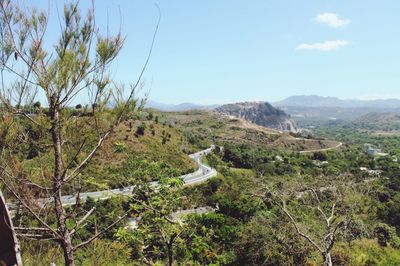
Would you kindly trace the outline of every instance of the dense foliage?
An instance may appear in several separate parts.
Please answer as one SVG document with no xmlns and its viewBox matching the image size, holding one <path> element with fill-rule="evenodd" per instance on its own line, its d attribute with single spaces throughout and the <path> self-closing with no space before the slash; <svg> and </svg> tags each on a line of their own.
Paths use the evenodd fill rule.
<svg viewBox="0 0 400 266">
<path fill-rule="evenodd" d="M 307 241 L 299 235 L 290 220 L 272 200 L 271 195 L 264 199 L 266 188 L 271 189 L 286 200 L 287 208 L 294 217 L 302 230 L 315 239 L 319 238 L 325 230 L 323 219 L 314 208 L 317 201 L 307 192 L 308 188 L 316 189 L 322 208 L 328 211 L 334 201 L 337 205 L 338 221 L 349 218 L 347 223 L 337 235 L 331 254 L 333 265 L 395 265 L 400 263 L 399 215 L 400 197 L 400 182 L 397 163 L 388 158 L 375 158 L 365 153 L 360 144 L 348 145 L 339 152 L 332 151 L 302 154 L 274 149 L 263 149 L 255 146 L 231 143 L 222 143 L 203 160 L 218 170 L 219 175 L 205 183 L 190 187 L 181 187 L 179 181 L 163 177 L 174 175 L 174 171 L 158 163 L 149 163 L 145 159 L 129 158 L 133 167 L 129 171 L 132 182 L 142 182 L 156 176 L 166 185 L 159 189 L 141 187 L 129 203 L 121 200 L 118 207 L 115 200 L 98 203 L 89 201 L 81 206 L 87 210 L 96 204 L 100 209 L 99 215 L 92 218 L 85 230 L 78 232 L 83 235 L 99 226 L 109 224 L 114 215 L 118 215 L 118 210 L 130 210 L 130 216 L 138 218 L 137 229 L 131 230 L 125 223 L 104 236 L 97 243 L 99 252 L 107 245 L 116 265 L 154 263 L 235 265 L 318 265 L 324 262 L 318 251 Z M 180 210 L 194 209 L 203 206 L 210 206 L 215 210 L 202 214 L 191 214 L 178 218 L 169 215 Z M 92 250 L 85 249 L 77 255 L 83 264 L 93 259 Z M 383 170 L 378 178 L 363 171 L 359 167 Z M 42 255 L 43 261 L 57 261 L 56 256 Z M 25 254 L 26 261 L 30 261 L 29 255 L 34 245 L 30 245 Z M 105 257 L 103 264 L 108 264 Z"/>
</svg>

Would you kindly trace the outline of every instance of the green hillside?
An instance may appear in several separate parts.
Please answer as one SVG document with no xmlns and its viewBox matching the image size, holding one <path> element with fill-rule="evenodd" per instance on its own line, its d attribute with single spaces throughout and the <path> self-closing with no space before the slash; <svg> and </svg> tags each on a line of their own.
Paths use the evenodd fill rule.
<svg viewBox="0 0 400 266">
<path fill-rule="evenodd" d="M 355 126 L 363 129 L 374 130 L 391 131 L 400 130 L 400 115 L 396 113 L 370 113 L 368 114 L 363 116 L 357 119 L 353 122 Z"/>
<path fill-rule="evenodd" d="M 80 174 L 79 183 L 82 192 L 109 189 L 132 185 L 135 179 L 139 177 L 149 181 L 157 180 L 163 176 L 179 176 L 194 171 L 196 167 L 195 163 L 183 152 L 185 144 L 184 138 L 179 131 L 168 125 L 159 123 L 149 118 L 147 113 L 143 113 L 140 120 L 129 120 L 114 129 L 114 134 L 107 138 L 86 169 Z M 41 181 L 42 174 L 41 169 L 51 168 L 52 159 L 51 148 L 36 153 L 35 143 L 27 144 L 20 143 L 21 156 L 25 156 L 22 166 L 33 181 Z M 91 126 L 85 122 L 85 117 L 77 117 L 76 125 L 72 126 L 69 135 L 71 142 L 67 147 L 76 148 L 75 142 L 83 141 L 84 132 L 91 132 L 85 128 Z M 78 159 L 84 158 L 90 151 L 89 147 L 94 147 L 96 142 L 90 143 L 90 138 L 86 142 L 88 148 Z M 77 184 L 72 184 L 63 193 L 72 193 Z M 32 133 L 41 134 L 39 129 L 32 128 Z M 37 141 L 43 142 L 48 140 L 42 139 Z"/>
</svg>

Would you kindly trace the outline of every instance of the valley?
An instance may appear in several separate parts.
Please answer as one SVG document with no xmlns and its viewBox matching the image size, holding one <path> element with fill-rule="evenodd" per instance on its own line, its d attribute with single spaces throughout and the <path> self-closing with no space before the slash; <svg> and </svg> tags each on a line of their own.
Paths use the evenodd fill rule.
<svg viewBox="0 0 400 266">
<path fill-rule="evenodd" d="M 281 223 L 289 217 L 285 213 L 298 217 L 295 221 L 302 233 L 313 239 L 324 233 L 323 223 L 311 210 L 318 207 L 324 212 L 333 204 L 339 210 L 331 213 L 349 226 L 354 216 L 373 234 L 377 221 L 389 223 L 390 228 L 397 228 L 392 200 L 381 202 L 382 189 L 396 181 L 397 172 L 400 166 L 393 158 L 400 155 L 400 143 L 398 135 L 363 129 L 364 123 L 342 122 L 316 124 L 312 131 L 284 131 L 279 128 L 270 128 L 252 122 L 261 122 L 256 116 L 264 117 L 271 114 L 264 109 L 254 109 L 251 115 L 228 115 L 218 110 L 191 110 L 180 112 L 167 112 L 154 109 L 142 109 L 134 119 L 128 120 L 114 130 L 115 134 L 106 141 L 99 154 L 92 158 L 95 163 L 80 174 L 79 181 L 66 189 L 62 198 L 64 208 L 90 214 L 85 227 L 78 231 L 83 236 L 93 230 L 109 232 L 78 254 L 87 254 L 93 245 L 102 245 L 115 255 L 109 258 L 97 258 L 106 264 L 112 258 L 126 265 L 135 265 L 128 257 L 133 256 L 133 261 L 148 259 L 158 260 L 162 254 L 154 256 L 153 251 L 163 246 L 156 232 L 153 236 L 157 241 L 149 243 L 145 250 L 140 242 L 147 240 L 142 234 L 148 230 L 174 230 L 180 233 L 179 239 L 195 246 L 194 239 L 200 237 L 208 246 L 203 252 L 212 251 L 219 256 L 209 257 L 194 253 L 182 257 L 179 252 L 188 248 L 179 242 L 174 244 L 174 260 L 208 263 L 228 260 L 234 265 L 255 264 L 267 257 L 273 262 L 283 256 L 294 263 L 321 263 L 320 257 L 311 244 L 297 235 L 289 219 L 285 225 Z M 362 235 L 348 239 L 340 234 L 334 249 L 330 251 L 334 262 L 338 261 L 337 254 L 348 254 L 345 260 L 350 264 L 354 262 L 366 242 L 375 250 L 380 244 L 373 239 Z M 12 208 L 15 221 L 21 220 L 16 234 L 28 235 L 22 228 L 32 226 L 30 215 L 21 208 Z M 370 256 L 370 260 L 382 260 L 383 256 L 396 260 L 395 251 L 397 238 L 389 238 L 390 247 L 382 248 L 379 255 Z M 22 242 L 22 258 L 29 262 L 37 245 L 29 239 Z M 364 150 L 364 143 L 370 143 L 391 155 L 380 158 L 368 155 Z M 274 238 L 281 234 L 292 248 L 297 248 L 300 243 L 306 246 L 306 251 L 281 250 L 283 244 Z M 56 252 L 39 258 L 44 264 L 61 259 L 60 253 Z M 391 214 L 373 211 L 370 207 L 385 203 Z M 43 203 L 37 204 L 34 208 L 43 211 L 52 206 L 52 198 Z M 218 238 L 203 235 L 200 226 L 222 235 Z M 38 155 L 24 161 L 24 166 L 29 168 L 38 163 Z M 242 249 L 242 245 L 259 245 L 257 251 L 249 252 Z M 343 228 L 341 232 L 358 232 L 359 225 Z M 77 125 L 85 129 L 85 114 L 80 114 Z M 278 250 L 263 250 L 262 246 L 272 242 Z M 344 250 L 341 245 L 348 242 L 358 249 Z M 254 230 L 263 230 L 269 234 L 261 236 L 253 236 Z M 354 198 L 358 198 L 356 208 L 349 211 L 349 203 L 354 204 Z M 124 250 L 130 250 L 131 255 L 123 257 L 119 254 Z M 280 205 L 279 201 L 273 200 L 284 198 L 287 205 Z M 392 198 L 397 192 L 391 188 L 388 196 Z M 270 228 L 274 224 L 280 224 L 280 230 Z M 316 199 L 322 202 L 324 207 L 316 206 Z M 118 224 L 108 229 L 116 219 Z M 33 180 L 40 180 L 32 173 Z M 271 217 L 269 212 L 274 212 L 276 216 Z"/>
<path fill-rule="evenodd" d="M 22 1 L 0 0 L 0 266 L 104 266 L 212 265 L 217 266 L 318 266 L 400 266 L 400 101 L 398 92 L 399 46 L 398 26 L 400 3 L 391 0 L 383 5 L 375 1 L 332 1 L 328 4 L 321 1 L 120 1 Z"/>
</svg>

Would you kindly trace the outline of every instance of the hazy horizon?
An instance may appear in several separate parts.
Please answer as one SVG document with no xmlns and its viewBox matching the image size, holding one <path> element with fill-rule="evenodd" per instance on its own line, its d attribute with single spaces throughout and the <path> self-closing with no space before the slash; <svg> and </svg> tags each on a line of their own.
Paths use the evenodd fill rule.
<svg viewBox="0 0 400 266">
<path fill-rule="evenodd" d="M 286 99 L 290 97 L 303 96 L 317 96 L 327 98 L 336 98 L 341 100 L 350 101 L 354 100 L 355 101 L 364 101 L 387 100 L 400 100 L 400 97 L 391 97 L 383 98 L 385 97 L 378 98 L 380 97 L 372 98 L 342 98 L 334 96 L 324 96 L 313 94 L 299 94 L 297 95 L 293 95 L 275 100 L 263 99 L 244 99 L 239 101 L 235 100 L 229 100 L 229 99 L 212 102 L 208 102 L 200 100 L 200 101 L 193 100 L 193 101 L 177 101 L 173 102 L 153 100 L 150 96 L 147 100 L 162 104 L 174 105 L 185 104 L 208 105 L 216 105 L 232 103 L 239 102 L 252 102 L 252 101 L 256 102 L 260 102 L 264 101 L 272 103 L 281 101 Z"/>
</svg>

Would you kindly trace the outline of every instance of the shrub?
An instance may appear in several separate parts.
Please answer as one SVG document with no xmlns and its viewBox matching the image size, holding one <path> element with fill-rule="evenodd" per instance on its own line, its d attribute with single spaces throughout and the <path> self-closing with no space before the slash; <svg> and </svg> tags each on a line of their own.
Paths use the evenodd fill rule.
<svg viewBox="0 0 400 266">
<path fill-rule="evenodd" d="M 143 123 L 141 124 L 137 127 L 136 134 L 136 136 L 140 136 L 144 135 L 146 127 L 147 126 Z"/>
<path fill-rule="evenodd" d="M 41 108 L 41 103 L 38 101 L 34 103 L 33 106 L 36 110 L 37 109 Z"/>
<path fill-rule="evenodd" d="M 115 148 L 115 152 L 120 153 L 124 152 L 126 149 L 126 145 L 124 143 L 120 142 L 115 142 L 117 143 L 114 143 Z"/>
</svg>

